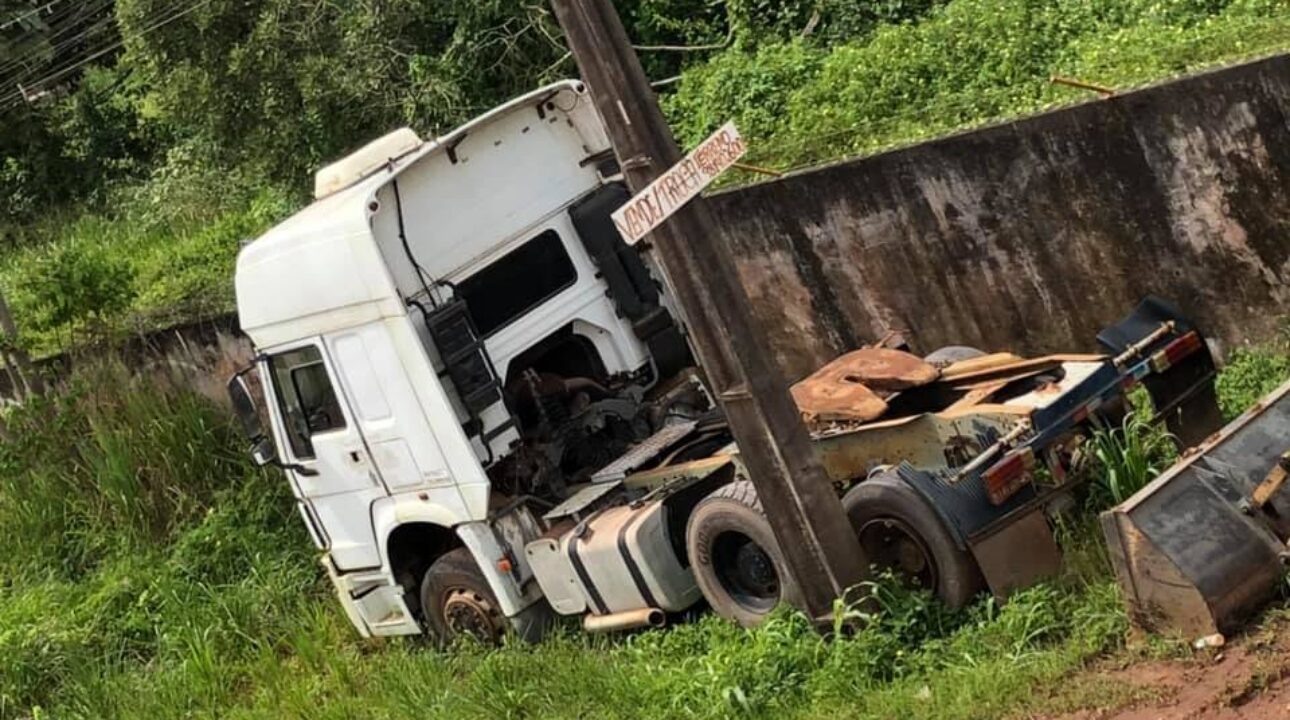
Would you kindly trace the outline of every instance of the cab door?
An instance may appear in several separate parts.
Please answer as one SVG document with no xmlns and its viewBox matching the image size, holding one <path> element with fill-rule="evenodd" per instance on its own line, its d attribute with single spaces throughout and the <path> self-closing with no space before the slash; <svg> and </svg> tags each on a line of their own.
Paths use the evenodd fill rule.
<svg viewBox="0 0 1290 720">
<path fill-rule="evenodd" d="M 369 509 L 372 502 L 386 493 L 348 404 L 340 392 L 332 363 L 323 344 L 316 340 L 269 354 L 264 361 L 277 410 L 273 415 L 280 448 L 288 461 L 317 472 L 314 476 L 291 471 L 296 489 L 305 511 L 318 525 L 317 529 L 335 564 L 342 570 L 378 567 L 380 562 Z"/>
</svg>

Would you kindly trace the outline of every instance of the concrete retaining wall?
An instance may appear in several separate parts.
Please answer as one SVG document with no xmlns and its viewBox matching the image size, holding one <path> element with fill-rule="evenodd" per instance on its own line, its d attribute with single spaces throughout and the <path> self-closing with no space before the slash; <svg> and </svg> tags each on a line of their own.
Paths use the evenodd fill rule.
<svg viewBox="0 0 1290 720">
<path fill-rule="evenodd" d="M 1269 338 L 1290 310 L 1290 59 L 1279 56 L 955 136 L 718 194 L 712 198 L 775 356 L 795 378 L 837 354 L 896 328 L 921 350 L 957 343 L 1032 353 L 1093 348 L 1096 332 L 1150 292 L 1174 301 L 1226 345 Z"/>
</svg>

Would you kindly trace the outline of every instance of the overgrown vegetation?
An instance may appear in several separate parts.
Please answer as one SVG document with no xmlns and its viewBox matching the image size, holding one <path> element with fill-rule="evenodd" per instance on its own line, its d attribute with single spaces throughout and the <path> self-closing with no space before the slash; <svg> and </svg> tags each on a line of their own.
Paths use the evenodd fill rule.
<svg viewBox="0 0 1290 720">
<path fill-rule="evenodd" d="M 1061 581 L 1024 592 L 1002 608 L 987 599 L 959 614 L 886 582 L 874 586 L 879 610 L 846 637 L 824 640 L 789 612 L 750 632 L 708 617 L 670 630 L 623 637 L 558 636 L 540 645 L 436 652 L 416 641 L 358 641 L 322 579 L 281 478 L 247 464 L 224 408 L 191 390 L 184 378 L 137 377 L 110 363 L 81 366 L 59 393 L 2 410 L 0 444 L 0 718 L 88 717 L 864 717 L 976 718 L 1042 707 L 1041 687 L 1120 645 L 1126 624 L 1093 527 L 1078 517 L 1062 528 L 1071 566 Z M 575 72 L 544 3 L 406 0 L 374 4 L 276 0 L 107 0 L 85 3 L 0 0 L 0 241 L 0 282 L 22 327 L 19 343 L 38 353 L 55 352 L 88 336 L 164 325 L 231 309 L 231 265 L 239 245 L 305 202 L 309 169 L 399 124 L 431 136 L 542 82 Z M 664 106 L 687 145 L 732 116 L 753 143 L 753 161 L 785 168 L 882 147 L 1082 98 L 1047 81 L 1055 73 L 1122 87 L 1289 46 L 1288 0 L 890 0 L 624 0 L 618 3 L 634 41 L 704 49 L 645 51 L 646 72 L 668 84 Z M 1103 467 L 1087 504 L 1101 508 L 1140 487 L 1168 460 L 1160 434 L 1132 418 L 1093 442 Z M 1235 415 L 1290 373 L 1285 347 L 1239 350 L 1218 383 L 1225 414 Z M 119 42 L 123 48 L 76 63 Z"/>
<path fill-rule="evenodd" d="M 192 390 L 188 379 L 153 373 L 144 380 L 111 363 L 81 365 L 64 388 L 46 399 L 6 409 L 0 439 L 0 533 L 7 541 L 0 563 L 0 718 L 308 717 L 625 718 L 825 717 L 964 719 L 1049 709 L 1051 684 L 1122 644 L 1127 624 L 1090 514 L 1073 516 L 1061 531 L 1069 568 L 1060 581 L 1023 592 L 1002 607 L 987 599 L 958 614 L 887 580 L 873 586 L 878 610 L 864 617 L 848 610 L 839 619 L 857 622 L 858 630 L 825 640 L 790 612 L 751 632 L 709 616 L 663 631 L 617 636 L 560 635 L 536 646 L 515 644 L 496 651 L 467 646 L 441 653 L 417 641 L 365 642 L 357 639 L 321 575 L 281 477 L 249 466 L 226 409 Z M 1144 424 L 1130 419 L 1111 442 L 1117 450 L 1101 468 L 1145 483 L 1166 456 Z M 1090 511 L 1117 499 L 1093 492 Z"/>
<path fill-rule="evenodd" d="M 1103 509 L 1121 503 L 1147 484 L 1177 459 L 1177 452 L 1174 440 L 1164 429 L 1151 423 L 1149 409 L 1141 409 L 1126 415 L 1121 426 L 1108 428 L 1097 432 L 1090 441 L 1091 454 L 1096 460 L 1096 472 L 1090 486 L 1089 499 L 1092 508 Z"/>
<path fill-rule="evenodd" d="M 1236 417 L 1277 387 L 1290 379 L 1290 328 L 1286 328 L 1279 339 L 1267 345 L 1234 350 L 1227 366 L 1218 378 L 1216 383 L 1220 404 L 1224 417 L 1229 420 Z"/>
<path fill-rule="evenodd" d="M 1077 0 L 954 0 L 933 5 L 914 21 L 881 23 L 864 36 L 826 45 L 803 39 L 738 46 L 688 70 L 665 103 L 681 138 L 692 144 L 732 116 L 750 140 L 753 162 L 789 168 L 880 148 L 1088 97 L 1086 92 L 1049 83 L 1052 76 L 1061 75 L 1124 88 L 1226 60 L 1290 47 L 1289 4 L 1278 0 L 1208 0 L 1081 2 Z"/>
<path fill-rule="evenodd" d="M 305 202 L 310 169 L 402 123 L 431 136 L 542 82 L 576 73 L 545 3 L 402 0 L 376 5 L 276 0 L 216 0 L 179 4 L 158 0 L 106 0 L 34 13 L 46 0 L 0 0 L 0 18 L 23 18 L 0 29 L 0 79 L 27 92 L 0 96 L 0 238 L 0 280 L 21 323 L 21 342 L 36 353 L 56 352 L 92 328 L 151 329 L 231 309 L 231 263 L 240 244 Z M 897 0 L 621 0 L 618 4 L 632 39 L 650 49 L 641 52 L 651 78 L 680 80 L 664 86 L 664 105 L 679 136 L 688 145 L 732 117 L 752 142 L 752 162 L 783 168 L 864 152 L 1087 97 L 1079 91 L 1049 84 L 1055 73 L 1123 88 L 1217 63 L 1290 47 L 1290 0 Z M 124 47 L 72 68 L 75 62 L 119 41 Z"/>
</svg>

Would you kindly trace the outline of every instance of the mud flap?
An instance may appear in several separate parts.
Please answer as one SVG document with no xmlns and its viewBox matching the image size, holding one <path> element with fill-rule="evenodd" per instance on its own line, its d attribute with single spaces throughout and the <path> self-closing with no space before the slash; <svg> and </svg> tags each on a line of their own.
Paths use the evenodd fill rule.
<svg viewBox="0 0 1290 720">
<path fill-rule="evenodd" d="M 1054 537 L 1043 506 L 1036 506 L 1023 516 L 1005 525 L 999 530 L 982 537 L 969 539 L 969 547 L 992 594 L 998 599 L 1005 599 L 1015 591 L 1057 576 L 1061 570 L 1063 557 Z"/>
<path fill-rule="evenodd" d="M 1149 375 L 1141 379 L 1152 400 L 1158 415 L 1183 448 L 1197 446 L 1222 426 L 1222 420 L 1213 386 L 1216 370 L 1212 356 L 1202 342 L 1202 347 L 1161 373 Z M 1159 348 L 1190 331 L 1199 331 L 1175 306 L 1159 298 L 1149 295 L 1127 316 L 1098 334 L 1098 343 L 1114 354 L 1119 354 L 1150 335 L 1165 322 L 1174 322 L 1174 331 L 1143 350 L 1142 357 L 1148 357 Z"/>
<path fill-rule="evenodd" d="M 1273 596 L 1284 575 L 1285 540 L 1290 533 L 1290 495 L 1282 487 L 1256 502 L 1254 492 L 1274 470 L 1283 453 L 1290 448 L 1290 383 L 1285 384 L 1194 450 L 1141 491 L 1100 517 L 1113 565 L 1132 619 L 1140 626 L 1151 631 L 1173 631 L 1191 637 L 1232 630 Z"/>
</svg>

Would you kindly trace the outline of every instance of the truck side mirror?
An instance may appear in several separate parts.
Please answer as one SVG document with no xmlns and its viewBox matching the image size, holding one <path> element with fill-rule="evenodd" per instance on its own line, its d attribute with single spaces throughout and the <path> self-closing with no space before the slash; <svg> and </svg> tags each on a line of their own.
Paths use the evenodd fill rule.
<svg viewBox="0 0 1290 720">
<path fill-rule="evenodd" d="M 254 441 L 254 445 L 251 448 L 251 459 L 254 460 L 256 465 L 263 466 L 277 463 L 278 457 L 278 448 L 273 443 L 273 438 L 267 437 L 261 435 L 259 441 Z"/>
<path fill-rule="evenodd" d="M 244 378 L 246 368 L 235 375 L 227 382 L 227 390 L 233 408 L 242 427 L 243 432 L 251 446 L 251 453 L 253 460 L 258 467 L 270 465 L 286 470 L 291 470 L 307 477 L 317 476 L 319 471 L 297 464 L 285 463 L 278 459 L 276 446 L 272 438 L 264 432 L 256 406 Z"/>
<path fill-rule="evenodd" d="M 227 391 L 234 411 L 242 427 L 244 436 L 256 446 L 258 459 L 260 449 L 266 439 L 254 401 L 247 386 L 243 375 L 239 373 L 230 379 L 227 385 Z M 258 464 L 267 464 L 267 460 Z M 276 454 L 271 451 L 270 455 Z"/>
</svg>

